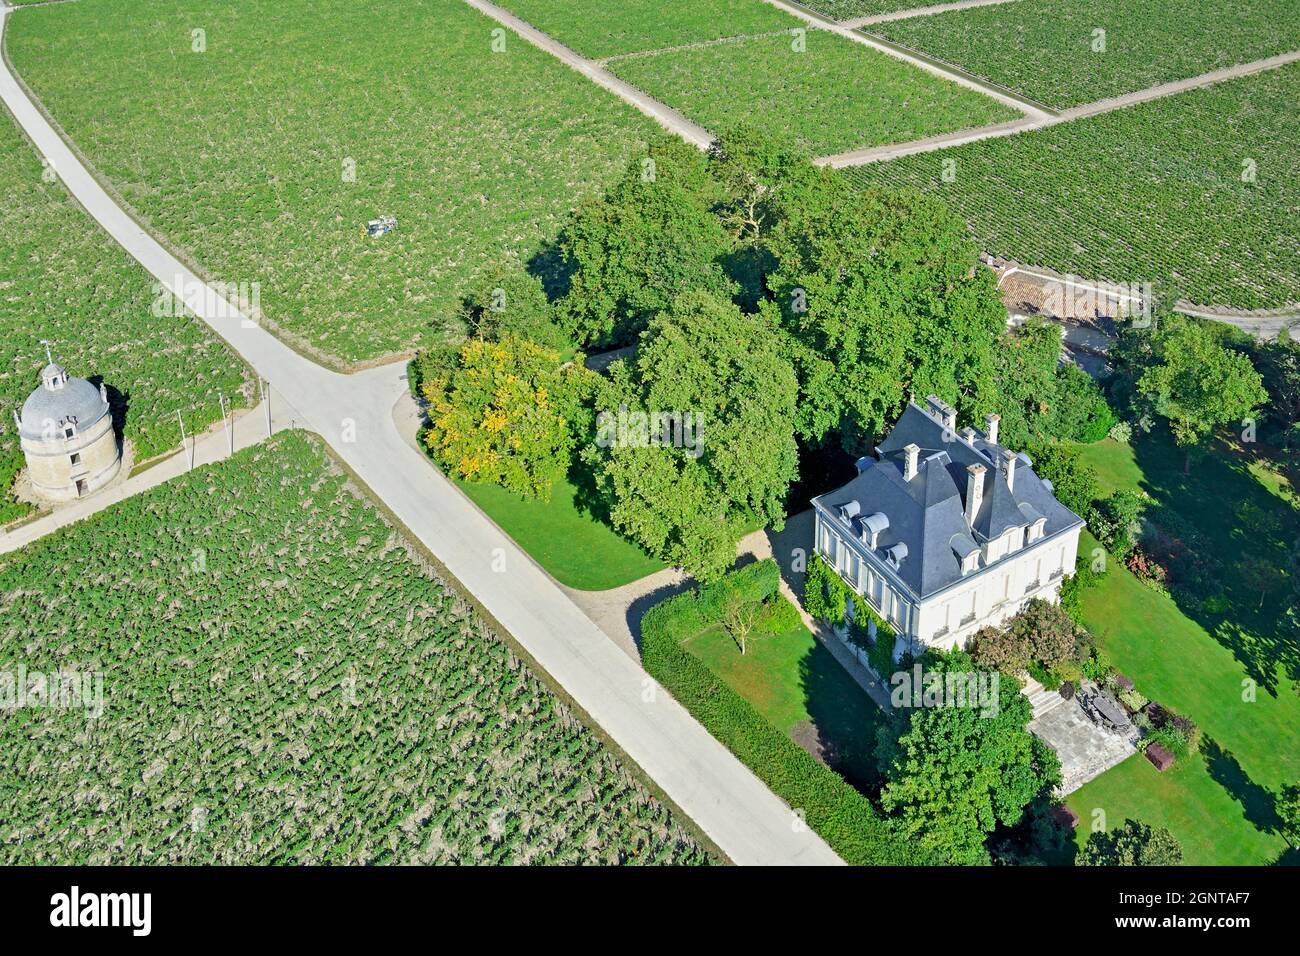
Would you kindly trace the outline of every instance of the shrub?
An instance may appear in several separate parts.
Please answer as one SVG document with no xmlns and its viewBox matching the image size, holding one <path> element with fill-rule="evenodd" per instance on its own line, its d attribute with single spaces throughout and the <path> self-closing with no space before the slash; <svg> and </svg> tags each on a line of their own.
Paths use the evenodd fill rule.
<svg viewBox="0 0 1300 956">
<path fill-rule="evenodd" d="M 756 629 L 758 633 L 769 635 L 781 635 L 802 626 L 802 619 L 797 608 L 778 593 L 764 605 L 764 610 Z"/>
<path fill-rule="evenodd" d="M 1140 712 L 1148 703 L 1148 699 L 1135 689 L 1126 689 L 1119 692 L 1118 697 L 1121 703 L 1132 713 Z"/>
<path fill-rule="evenodd" d="M 1031 661 L 1028 665 L 1027 669 L 1031 677 L 1038 681 L 1047 691 L 1058 690 L 1062 682 L 1054 673 L 1036 661 Z"/>
<path fill-rule="evenodd" d="M 1113 670 L 1113 666 L 1109 657 L 1104 650 L 1094 647 L 1091 656 L 1082 664 L 1083 675 L 1089 679 L 1100 683 L 1105 682 Z"/>
<path fill-rule="evenodd" d="M 706 611 L 721 604 L 715 589 L 732 586 L 735 575 L 752 575 L 746 587 L 769 581 L 775 586 L 779 571 L 770 559 L 730 573 L 715 584 L 670 598 L 649 609 L 642 623 L 642 662 L 647 671 L 722 743 L 790 805 L 802 810 L 809 825 L 851 865 L 890 865 L 938 863 L 935 856 L 904 841 L 880 815 L 865 796 L 764 719 L 744 698 L 737 694 L 680 645 L 682 640 L 717 620 Z"/>
<path fill-rule="evenodd" d="M 970 653 L 976 662 L 987 667 L 1009 673 L 1017 673 L 1025 669 L 1030 660 L 1030 649 L 1027 636 L 1023 631 L 1014 632 L 1009 628 L 986 627 L 978 630 L 973 637 L 970 648 Z"/>
<path fill-rule="evenodd" d="M 1090 524 L 1091 530 L 1108 550 L 1123 560 L 1136 545 L 1141 531 L 1141 517 L 1145 507 L 1145 500 L 1139 494 L 1126 490 L 1119 490 L 1097 504 Z"/>
<path fill-rule="evenodd" d="M 1108 437 L 1117 442 L 1126 444 L 1131 441 L 1133 433 L 1133 425 L 1127 421 L 1120 420 L 1116 422 L 1111 427 L 1108 433 Z"/>
</svg>

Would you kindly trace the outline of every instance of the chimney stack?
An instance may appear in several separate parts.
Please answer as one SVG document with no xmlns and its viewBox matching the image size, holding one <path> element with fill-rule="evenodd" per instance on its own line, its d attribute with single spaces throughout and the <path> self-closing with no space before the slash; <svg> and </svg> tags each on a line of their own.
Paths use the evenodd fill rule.
<svg viewBox="0 0 1300 956">
<path fill-rule="evenodd" d="M 927 405 L 933 417 L 937 419 L 950 434 L 956 431 L 956 410 L 935 395 L 928 395 L 926 401 Z"/>
<path fill-rule="evenodd" d="M 1009 490 L 1014 491 L 1014 483 L 1017 454 L 1009 449 L 1004 449 L 1002 453 L 1002 458 L 1006 481 Z"/>
<path fill-rule="evenodd" d="M 990 413 L 985 416 L 986 429 L 985 430 L 985 436 L 987 441 L 992 444 L 997 444 L 999 430 L 1000 416 L 995 413 Z"/>
<path fill-rule="evenodd" d="M 965 514 L 968 524 L 973 526 L 982 503 L 983 480 L 987 469 L 982 464 L 972 464 L 967 467 L 968 477 Z"/>
<path fill-rule="evenodd" d="M 918 470 L 918 463 L 920 448 L 914 443 L 908 443 L 903 450 L 906 456 L 903 476 L 905 480 L 910 482 L 916 475 Z"/>
</svg>

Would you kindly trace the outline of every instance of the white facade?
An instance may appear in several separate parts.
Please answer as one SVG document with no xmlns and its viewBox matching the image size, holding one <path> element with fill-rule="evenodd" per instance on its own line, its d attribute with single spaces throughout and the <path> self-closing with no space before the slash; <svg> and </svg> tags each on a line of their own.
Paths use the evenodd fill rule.
<svg viewBox="0 0 1300 956">
<path fill-rule="evenodd" d="M 963 647 L 981 627 L 1001 625 L 1019 613 L 1032 598 L 1058 602 L 1062 581 L 1074 572 L 1083 521 L 1058 501 L 1050 483 L 1037 475 L 1029 458 L 998 444 L 999 416 L 986 415 L 986 429 L 957 428 L 957 411 L 933 395 L 922 406 L 910 401 L 892 430 L 869 457 L 858 460 L 858 475 L 842 487 L 815 498 L 815 549 L 903 640 L 895 650 Z"/>
<path fill-rule="evenodd" d="M 816 512 L 816 550 L 866 602 L 906 640 L 915 653 L 929 646 L 942 648 L 965 647 L 970 637 L 982 627 L 1001 625 L 1020 612 L 1029 600 L 1035 598 L 1056 602 L 1064 578 L 1074 573 L 1081 527 L 1024 545 L 1025 529 L 1002 536 L 989 551 L 990 564 L 981 553 L 980 566 L 958 582 L 920 600 L 890 566 L 854 536 L 848 524 L 818 508 Z"/>
</svg>

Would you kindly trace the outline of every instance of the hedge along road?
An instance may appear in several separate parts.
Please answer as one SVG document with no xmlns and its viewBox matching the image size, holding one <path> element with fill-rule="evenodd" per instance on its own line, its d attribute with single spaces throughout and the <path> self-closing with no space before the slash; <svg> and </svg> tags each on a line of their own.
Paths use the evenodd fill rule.
<svg viewBox="0 0 1300 956">
<path fill-rule="evenodd" d="M 391 411 L 407 386 L 405 363 L 387 365 L 349 376 L 324 369 L 301 356 L 256 324 L 249 322 L 119 208 L 68 147 L 15 78 L 6 60 L 0 68 L 0 98 L 72 195 L 116 241 L 231 346 L 303 416 L 303 426 L 320 434 L 410 533 L 420 541 L 589 716 L 734 863 L 753 865 L 835 865 L 843 862 L 802 820 L 591 622 L 562 590 L 398 433 Z M 10 10 L 0 6 L 0 44 Z"/>
</svg>

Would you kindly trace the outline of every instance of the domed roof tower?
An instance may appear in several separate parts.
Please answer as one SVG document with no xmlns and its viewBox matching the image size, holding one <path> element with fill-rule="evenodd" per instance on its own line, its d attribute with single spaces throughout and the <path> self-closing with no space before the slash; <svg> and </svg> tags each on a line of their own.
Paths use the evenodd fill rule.
<svg viewBox="0 0 1300 956">
<path fill-rule="evenodd" d="M 51 501 L 66 501 L 86 496 L 114 479 L 120 469 L 120 454 L 106 389 L 103 385 L 97 387 L 87 380 L 69 376 L 65 369 L 54 361 L 47 346 L 47 364 L 41 372 L 41 385 L 32 392 L 15 418 L 33 489 L 37 495 Z"/>
</svg>

